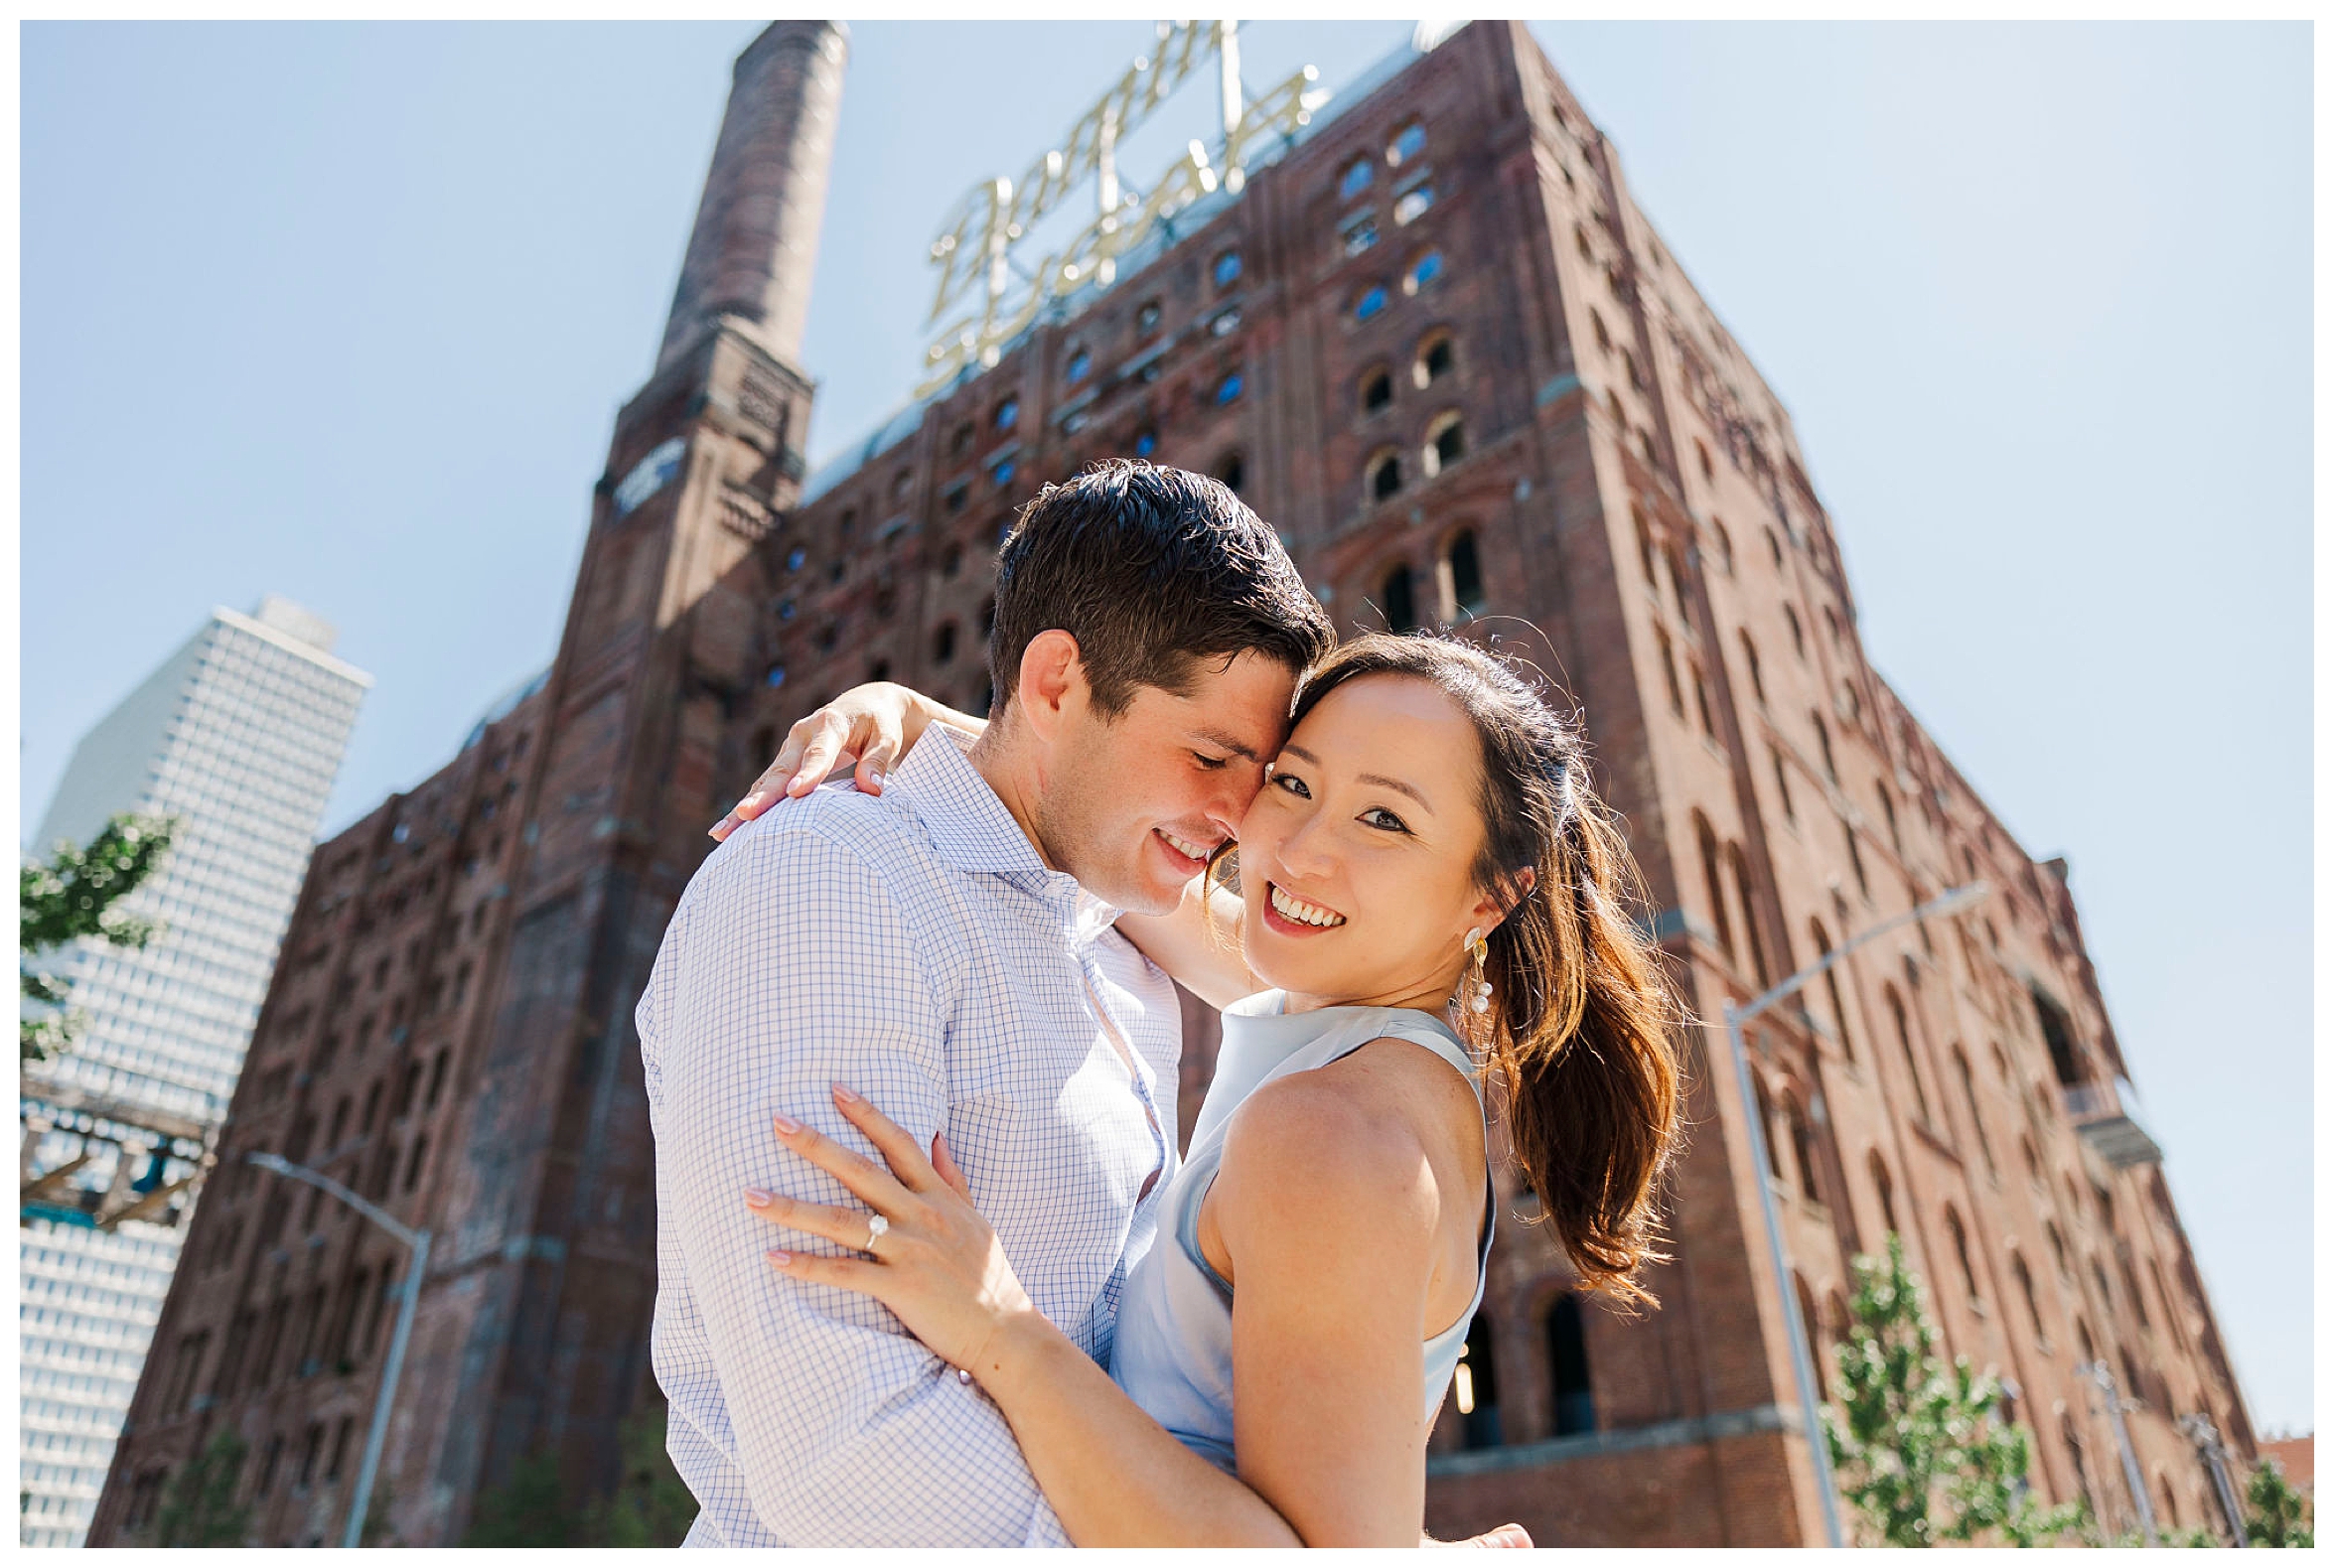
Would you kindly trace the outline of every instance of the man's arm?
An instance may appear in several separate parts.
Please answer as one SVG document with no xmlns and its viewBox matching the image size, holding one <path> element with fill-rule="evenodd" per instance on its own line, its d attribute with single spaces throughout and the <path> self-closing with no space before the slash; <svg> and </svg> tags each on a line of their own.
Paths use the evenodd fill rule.
<svg viewBox="0 0 2334 1568">
<path fill-rule="evenodd" d="M 798 1545 L 1019 1545 L 1054 1526 L 1000 1412 L 906 1334 L 888 1311 L 863 1297 L 782 1278 L 765 1259 L 771 1238 L 740 1199 L 753 1186 L 827 1205 L 852 1201 L 838 1182 L 785 1153 L 772 1135 L 772 1116 L 784 1112 L 871 1154 L 872 1147 L 834 1111 L 827 1085 L 841 1079 L 870 1095 L 926 1143 L 945 1123 L 948 1103 L 941 1009 L 914 939 L 879 875 L 856 853 L 815 832 L 762 826 L 722 849 L 700 874 L 667 935 L 669 969 L 654 1007 L 663 1103 L 655 1130 L 671 1200 L 667 1215 L 703 1322 L 734 1437 L 735 1459 L 765 1524 L 783 1539 Z"/>
</svg>

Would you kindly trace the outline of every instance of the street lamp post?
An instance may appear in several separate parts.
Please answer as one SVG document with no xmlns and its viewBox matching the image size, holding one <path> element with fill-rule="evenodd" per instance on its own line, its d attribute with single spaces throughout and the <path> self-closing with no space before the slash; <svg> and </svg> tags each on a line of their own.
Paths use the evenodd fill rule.
<svg viewBox="0 0 2334 1568">
<path fill-rule="evenodd" d="M 2157 1544 L 2155 1518 L 2123 1418 L 2125 1405 L 2113 1373 L 2104 1361 L 2096 1360 L 2077 1367 L 2078 1374 L 2088 1376 L 2101 1391 L 2118 1446 L 2121 1463 L 2142 1533 L 2142 1545 L 2152 1547 Z"/>
<path fill-rule="evenodd" d="M 2195 1446 L 2204 1462 L 2231 1528 L 2234 1547 L 2245 1548 L 2250 1546 L 2245 1520 L 2226 1467 L 2227 1452 L 2213 1423 L 2207 1416 L 2199 1412 L 2179 1417 L 2178 1428 Z"/>
<path fill-rule="evenodd" d="M 246 1155 L 248 1163 L 321 1189 L 355 1209 L 409 1248 L 410 1256 L 388 1357 L 378 1392 L 344 1536 L 344 1548 L 359 1548 L 409 1335 L 430 1250 L 431 1232 L 407 1227 L 336 1180 L 261 1150 Z"/>
<path fill-rule="evenodd" d="M 1927 917 L 1950 913 L 1983 898 L 1989 890 L 1983 881 L 1949 891 L 1929 903 L 1865 930 L 1738 1009 L 1729 997 L 1722 1006 L 1729 1048 L 1751 1141 L 1751 1152 L 1772 1266 L 1791 1351 L 1804 1427 L 1815 1475 L 1826 1546 L 1838 1548 L 1843 1541 L 1828 1447 L 1818 1414 L 1818 1391 L 1812 1348 L 1791 1285 L 1779 1214 L 1768 1179 L 1772 1167 L 1765 1124 L 1758 1107 L 1742 1026 L 1830 969 L 1849 952 L 1882 935 Z"/>
</svg>

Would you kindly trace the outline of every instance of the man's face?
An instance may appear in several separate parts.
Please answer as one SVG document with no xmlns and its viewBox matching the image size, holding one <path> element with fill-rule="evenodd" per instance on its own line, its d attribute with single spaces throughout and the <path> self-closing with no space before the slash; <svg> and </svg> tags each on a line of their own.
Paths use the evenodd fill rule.
<svg viewBox="0 0 2334 1568">
<path fill-rule="evenodd" d="M 1084 698 L 1065 706 L 1061 730 L 1047 751 L 1035 825 L 1049 860 L 1099 899 L 1135 914 L 1168 914 L 1214 850 L 1231 837 L 1262 784 L 1264 766 L 1283 744 L 1296 673 L 1251 650 L 1230 660 L 1202 660 L 1185 696 L 1141 685 L 1123 713 L 1108 719 Z"/>
</svg>

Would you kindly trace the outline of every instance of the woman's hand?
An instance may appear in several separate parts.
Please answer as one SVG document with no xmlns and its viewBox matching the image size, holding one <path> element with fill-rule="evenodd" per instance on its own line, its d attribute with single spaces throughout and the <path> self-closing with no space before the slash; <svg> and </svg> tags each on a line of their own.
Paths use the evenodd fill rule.
<svg viewBox="0 0 2334 1568">
<path fill-rule="evenodd" d="M 884 774 L 926 726 L 917 692 L 889 682 L 873 682 L 851 688 L 791 727 L 777 757 L 727 815 L 707 831 L 719 841 L 744 822 L 753 819 L 781 796 L 799 797 L 816 786 L 840 762 L 855 762 L 854 784 L 865 793 L 881 794 Z"/>
<path fill-rule="evenodd" d="M 756 1189 L 744 1195 L 749 1208 L 775 1225 L 841 1243 L 866 1257 L 829 1257 L 773 1249 L 771 1264 L 790 1277 L 869 1295 L 887 1307 L 933 1352 L 958 1369 L 986 1370 L 1004 1334 L 1039 1318 L 986 1220 L 975 1211 L 964 1179 L 947 1152 L 945 1134 L 937 1135 L 930 1161 L 912 1137 L 855 1093 L 837 1083 L 832 1090 L 838 1110 L 867 1136 L 891 1166 L 889 1172 L 789 1117 L 773 1119 L 780 1143 L 835 1177 L 886 1222 L 878 1234 L 867 1212 L 813 1205 Z"/>
</svg>

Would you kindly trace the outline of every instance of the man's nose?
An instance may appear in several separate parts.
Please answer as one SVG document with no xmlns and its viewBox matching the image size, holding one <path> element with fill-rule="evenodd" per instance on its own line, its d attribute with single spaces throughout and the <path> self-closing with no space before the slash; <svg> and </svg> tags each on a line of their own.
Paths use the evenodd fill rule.
<svg viewBox="0 0 2334 1568">
<path fill-rule="evenodd" d="M 1237 838 L 1239 826 L 1265 782 L 1262 764 L 1230 766 L 1222 772 L 1220 787 L 1207 803 L 1205 809 L 1211 824 L 1227 838 Z"/>
</svg>

